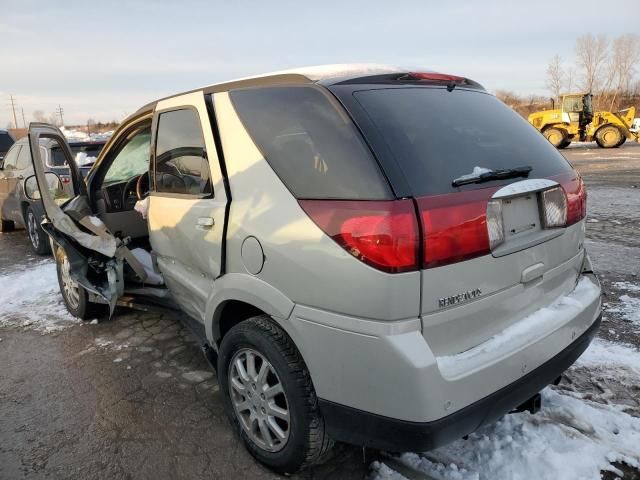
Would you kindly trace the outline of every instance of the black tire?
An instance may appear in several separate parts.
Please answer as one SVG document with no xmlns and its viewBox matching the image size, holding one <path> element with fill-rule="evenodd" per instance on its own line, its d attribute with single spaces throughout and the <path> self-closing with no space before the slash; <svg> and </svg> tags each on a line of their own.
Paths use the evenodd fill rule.
<svg viewBox="0 0 640 480">
<path fill-rule="evenodd" d="M 567 139 L 559 146 L 556 148 L 562 149 L 566 148 L 571 144 L 571 140 Z"/>
<path fill-rule="evenodd" d="M 544 130 L 543 134 L 552 145 L 557 148 L 564 148 L 560 146 L 567 142 L 568 136 L 568 132 L 564 129 L 555 127 L 551 127 Z"/>
<path fill-rule="evenodd" d="M 41 255 L 48 255 L 51 251 L 49 237 L 43 230 L 31 206 L 28 206 L 25 211 L 24 216 L 24 223 L 32 246 L 36 254 Z"/>
<path fill-rule="evenodd" d="M 218 363 L 219 384 L 224 397 L 225 410 L 233 426 L 239 433 L 248 451 L 261 463 L 280 474 L 292 474 L 314 464 L 320 463 L 326 459 L 333 445 L 325 430 L 324 421 L 319 410 L 317 399 L 308 370 L 299 352 L 287 334 L 266 315 L 261 315 L 249 319 L 234 326 L 224 337 L 219 350 Z M 290 418 L 288 439 L 282 449 L 275 452 L 271 452 L 261 447 L 247 435 L 237 416 L 231 399 L 229 381 L 230 364 L 235 354 L 245 349 L 250 349 L 257 352 L 266 358 L 275 371 L 285 394 Z"/>
<path fill-rule="evenodd" d="M 64 285 L 63 275 L 63 264 L 66 256 L 61 248 L 58 249 L 55 255 L 56 262 L 57 276 L 61 294 L 66 308 L 70 314 L 82 320 L 89 320 L 102 317 L 107 313 L 107 305 L 90 302 L 88 292 L 82 286 L 75 284 L 77 288 L 77 299 L 71 298 Z"/>
<path fill-rule="evenodd" d="M 15 226 L 13 221 L 6 220 L 0 219 L 0 232 L 9 232 L 14 230 Z"/>
<path fill-rule="evenodd" d="M 623 136 L 620 141 L 616 146 L 616 147 L 620 147 L 621 146 L 625 143 L 627 138 L 624 136 Z"/>
<path fill-rule="evenodd" d="M 595 139 L 599 147 L 604 148 L 615 148 L 620 146 L 624 135 L 622 131 L 616 126 L 611 124 L 608 124 L 598 129 L 595 135 Z"/>
</svg>

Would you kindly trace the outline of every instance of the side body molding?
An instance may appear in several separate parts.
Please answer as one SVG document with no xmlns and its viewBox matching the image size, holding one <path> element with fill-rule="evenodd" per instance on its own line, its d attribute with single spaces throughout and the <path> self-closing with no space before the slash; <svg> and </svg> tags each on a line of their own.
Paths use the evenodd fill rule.
<svg viewBox="0 0 640 480">
<path fill-rule="evenodd" d="M 205 318 L 207 319 L 205 324 L 206 336 L 210 343 L 215 346 L 220 337 L 219 321 L 225 302 L 230 301 L 241 301 L 260 309 L 278 321 L 288 318 L 293 310 L 295 304 L 286 296 L 273 286 L 256 277 L 242 273 L 228 273 L 215 280 L 213 294 L 207 301 Z"/>
</svg>

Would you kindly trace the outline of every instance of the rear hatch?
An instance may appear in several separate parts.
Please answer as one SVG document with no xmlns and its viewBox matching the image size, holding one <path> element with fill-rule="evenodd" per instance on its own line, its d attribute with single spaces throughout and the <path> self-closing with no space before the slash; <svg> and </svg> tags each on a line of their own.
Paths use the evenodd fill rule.
<svg viewBox="0 0 640 480">
<path fill-rule="evenodd" d="M 583 257 L 583 224 L 586 196 L 581 179 L 564 158 L 541 135 L 516 113 L 476 84 L 457 77 L 448 80 L 439 74 L 432 82 L 427 75 L 422 78 L 366 84 L 350 83 L 329 87 L 351 113 L 376 155 L 398 198 L 413 198 L 421 231 L 419 255 L 421 266 L 421 312 L 424 337 L 436 355 L 455 354 L 480 344 L 508 326 L 574 288 Z"/>
</svg>

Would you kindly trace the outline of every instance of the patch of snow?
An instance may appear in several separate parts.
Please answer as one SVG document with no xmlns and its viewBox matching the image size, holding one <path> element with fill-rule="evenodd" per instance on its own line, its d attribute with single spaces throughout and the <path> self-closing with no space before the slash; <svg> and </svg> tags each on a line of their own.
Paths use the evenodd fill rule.
<svg viewBox="0 0 640 480">
<path fill-rule="evenodd" d="M 620 281 L 622 282 L 613 282 L 613 286 L 619 289 L 631 292 L 640 292 L 640 285 L 637 285 L 630 282 L 624 281 Z"/>
<path fill-rule="evenodd" d="M 572 292 L 560 297 L 547 306 L 536 311 L 514 324 L 506 328 L 485 342 L 461 353 L 445 356 L 437 357 L 438 368 L 448 378 L 454 378 L 464 373 L 469 369 L 469 365 L 483 365 L 483 356 L 506 349 L 513 349 L 536 336 L 549 332 L 560 326 L 565 319 L 574 317 L 593 301 L 594 297 L 599 294 L 599 287 L 587 277 L 583 277 Z"/>
<path fill-rule="evenodd" d="M 621 407 L 597 404 L 547 388 L 543 392 L 543 409 L 536 416 L 525 413 L 507 415 L 495 424 L 484 428 L 469 436 L 468 440 L 460 440 L 424 455 L 404 453 L 397 459 L 409 467 L 440 480 L 521 480 L 555 478 L 600 480 L 600 470 L 613 470 L 611 462 L 622 461 L 634 467 L 640 466 L 640 420 L 623 412 Z M 394 478 L 386 471 L 373 478 L 381 479 Z"/>
<path fill-rule="evenodd" d="M 182 377 L 186 380 L 190 382 L 199 383 L 209 379 L 213 377 L 213 373 L 208 371 L 191 371 L 182 374 Z"/>
<path fill-rule="evenodd" d="M 385 464 L 381 462 L 375 461 L 370 466 L 375 480 L 407 480 L 407 478 L 394 470 L 390 468 Z"/>
<path fill-rule="evenodd" d="M 632 297 L 626 294 L 619 297 L 620 303 L 616 306 L 608 308 L 606 312 L 613 313 L 619 313 L 624 320 L 628 321 L 640 326 L 640 298 Z"/>
<path fill-rule="evenodd" d="M 93 325 L 97 325 L 98 323 L 98 319 L 94 319 L 90 321 L 89 324 Z"/>
<path fill-rule="evenodd" d="M 61 330 L 82 322 L 68 313 L 62 299 L 59 289 L 55 263 L 47 260 L 27 266 L 24 270 L 14 271 L 0 276 L 0 325 L 27 328 L 46 333 Z"/>
<path fill-rule="evenodd" d="M 612 342 L 598 338 L 596 338 L 589 347 L 577 361 L 575 365 L 588 367 L 592 369 L 600 369 L 608 371 L 615 377 L 620 378 L 624 372 L 635 377 L 635 382 L 640 384 L 640 350 L 632 346 Z"/>
<path fill-rule="evenodd" d="M 484 173 L 489 173 L 493 171 L 493 170 L 488 168 L 477 166 L 475 166 L 470 174 L 465 174 L 455 179 L 461 181 L 478 177 Z"/>
</svg>

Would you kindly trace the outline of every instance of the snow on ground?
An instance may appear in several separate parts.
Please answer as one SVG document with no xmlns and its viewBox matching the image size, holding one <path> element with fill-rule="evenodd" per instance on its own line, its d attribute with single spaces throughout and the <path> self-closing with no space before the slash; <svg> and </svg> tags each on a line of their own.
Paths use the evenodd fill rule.
<svg viewBox="0 0 640 480">
<path fill-rule="evenodd" d="M 507 415 L 494 425 L 488 426 L 469 436 L 468 440 L 460 440 L 434 451 L 423 454 L 406 453 L 388 462 L 392 467 L 395 462 L 437 480 L 567 479 L 601 479 L 601 470 L 610 470 L 622 476 L 610 463 L 623 462 L 640 469 L 640 419 L 625 413 L 625 406 L 592 401 L 578 393 L 565 390 L 560 387 L 549 387 L 543 391 L 543 408 L 536 416 L 525 413 Z M 633 347 L 596 339 L 577 363 L 576 367 L 586 367 L 621 383 L 636 385 L 640 384 L 640 350 Z M 397 480 L 405 478 L 399 472 L 379 461 L 371 465 L 373 480 Z"/>
<path fill-rule="evenodd" d="M 82 322 L 68 314 L 62 300 L 57 280 L 56 267 L 52 261 L 48 260 L 30 265 L 21 270 L 16 270 L 0 275 L 0 326 L 14 326 L 32 329 L 46 333 L 63 329 Z"/>
<path fill-rule="evenodd" d="M 105 140 L 112 136 L 113 131 L 104 132 L 87 134 L 86 132 L 78 130 L 68 129 L 63 126 L 59 128 L 61 131 L 69 141 L 90 141 Z"/>
<path fill-rule="evenodd" d="M 619 302 L 614 306 L 609 306 L 605 309 L 607 313 L 619 313 L 623 320 L 633 323 L 633 324 L 640 328 L 640 286 L 627 282 L 614 282 L 612 286 L 629 293 L 632 295 L 624 294 L 619 297 Z"/>
</svg>

